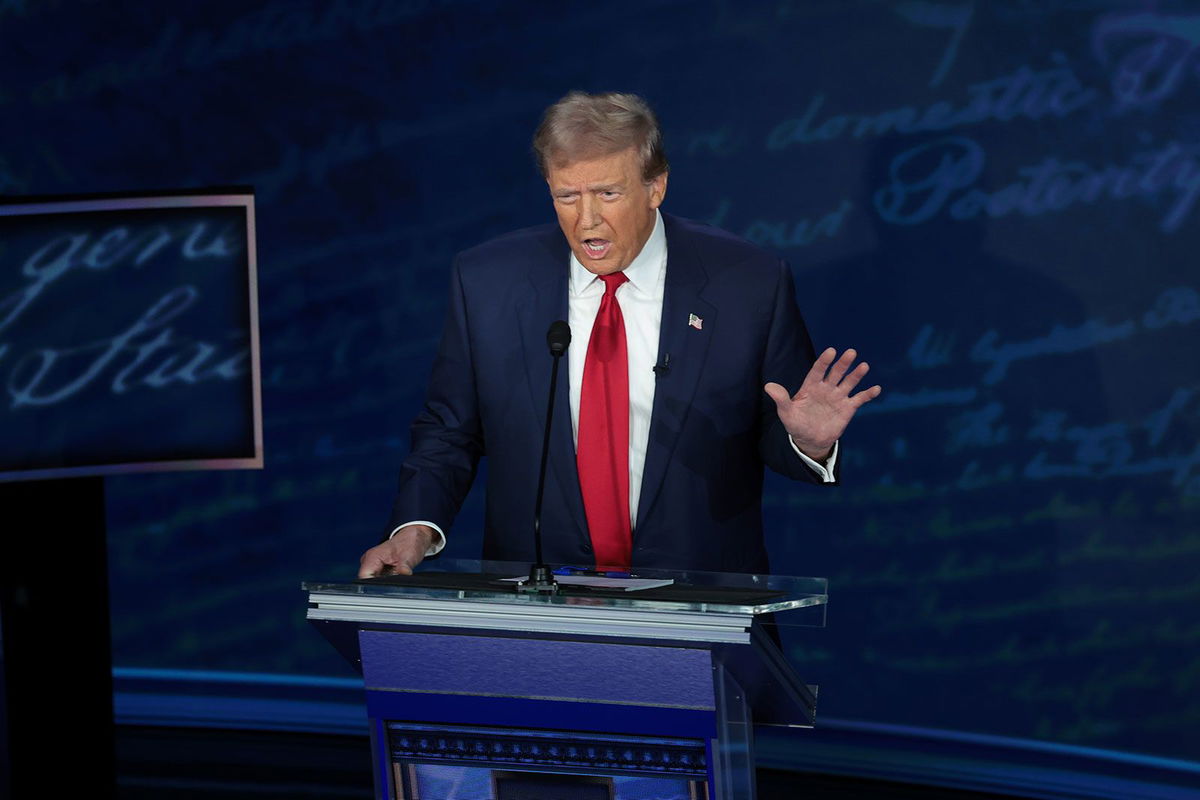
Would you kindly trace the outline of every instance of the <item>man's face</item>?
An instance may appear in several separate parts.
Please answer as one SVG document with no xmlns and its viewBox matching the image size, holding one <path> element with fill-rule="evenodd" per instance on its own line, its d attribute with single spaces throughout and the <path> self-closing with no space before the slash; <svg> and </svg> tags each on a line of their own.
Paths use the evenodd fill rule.
<svg viewBox="0 0 1200 800">
<path fill-rule="evenodd" d="M 631 148 L 611 155 L 579 160 L 549 168 L 547 180 L 560 226 L 578 260 L 590 272 L 600 275 L 615 273 L 627 268 L 641 250 L 654 228 L 655 214 L 665 195 L 667 177 L 665 173 L 647 183 L 641 177 L 640 159 L 635 149 Z"/>
</svg>

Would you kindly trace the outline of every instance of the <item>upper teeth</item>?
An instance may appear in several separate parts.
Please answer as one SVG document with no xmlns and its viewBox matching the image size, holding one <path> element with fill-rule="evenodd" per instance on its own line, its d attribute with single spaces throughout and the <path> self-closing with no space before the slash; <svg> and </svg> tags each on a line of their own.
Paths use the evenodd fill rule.
<svg viewBox="0 0 1200 800">
<path fill-rule="evenodd" d="M 598 242 L 594 243 L 590 241 L 585 242 L 585 244 L 589 249 L 596 250 L 601 250 L 605 247 L 603 242 Z"/>
</svg>

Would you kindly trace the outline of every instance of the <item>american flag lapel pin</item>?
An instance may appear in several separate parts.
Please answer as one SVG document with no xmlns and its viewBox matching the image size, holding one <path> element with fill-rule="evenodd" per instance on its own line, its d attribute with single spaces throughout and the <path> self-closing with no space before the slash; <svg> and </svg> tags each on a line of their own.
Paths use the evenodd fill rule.
<svg viewBox="0 0 1200 800">
<path fill-rule="evenodd" d="M 689 314 L 688 325 L 697 330 L 702 330 L 703 321 L 700 317 L 693 313 Z"/>
</svg>

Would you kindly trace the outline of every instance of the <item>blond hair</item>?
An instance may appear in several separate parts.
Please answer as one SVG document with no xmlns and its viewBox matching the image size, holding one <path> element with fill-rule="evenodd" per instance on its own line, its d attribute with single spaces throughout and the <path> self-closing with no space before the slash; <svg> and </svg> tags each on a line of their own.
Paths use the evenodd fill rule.
<svg viewBox="0 0 1200 800">
<path fill-rule="evenodd" d="M 611 92 L 592 94 L 573 90 L 546 110 L 533 138 L 533 151 L 541 174 L 546 178 L 550 167 L 586 158 L 608 155 L 632 148 L 639 153 L 643 181 L 650 181 L 668 171 L 668 163 L 663 146 L 663 138 L 656 116 L 644 99 L 635 94 Z"/>
</svg>

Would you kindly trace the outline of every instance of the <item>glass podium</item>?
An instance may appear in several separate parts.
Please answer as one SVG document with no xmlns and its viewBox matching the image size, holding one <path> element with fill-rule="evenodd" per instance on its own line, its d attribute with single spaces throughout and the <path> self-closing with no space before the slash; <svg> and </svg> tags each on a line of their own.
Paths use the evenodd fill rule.
<svg viewBox="0 0 1200 800">
<path fill-rule="evenodd" d="M 528 574 L 528 563 L 432 560 L 414 574 L 348 582 L 306 582 L 309 620 L 364 677 L 378 799 L 591 797 L 615 800 L 638 797 L 749 800 L 754 797 L 753 724 L 811 726 L 815 721 L 816 688 L 803 683 L 779 650 L 775 624 L 823 627 L 828 584 L 819 578 L 646 570 L 608 580 L 578 574 L 561 576 L 558 594 L 527 594 L 516 591 L 516 582 Z M 601 588 L 578 582 L 614 584 Z"/>
</svg>

